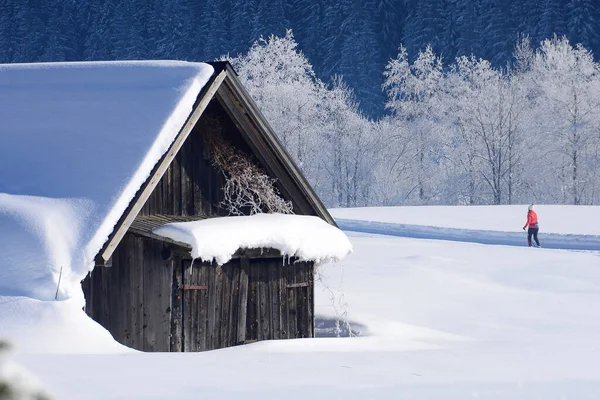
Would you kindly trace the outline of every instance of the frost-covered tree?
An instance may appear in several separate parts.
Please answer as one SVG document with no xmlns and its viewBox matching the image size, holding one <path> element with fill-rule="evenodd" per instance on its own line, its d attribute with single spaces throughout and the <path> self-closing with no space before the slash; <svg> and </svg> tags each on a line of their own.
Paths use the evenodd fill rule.
<svg viewBox="0 0 600 400">
<path fill-rule="evenodd" d="M 323 85 L 315 76 L 311 65 L 302 53 L 298 51 L 292 32 L 288 31 L 284 37 L 271 36 L 267 39 L 261 39 L 255 43 L 247 54 L 230 59 L 240 78 L 252 96 L 286 148 L 309 179 L 316 179 L 319 173 L 318 162 L 315 151 L 317 133 L 322 120 L 319 116 L 320 92 Z"/>
<path fill-rule="evenodd" d="M 361 115 L 351 90 L 339 78 L 335 78 L 329 87 L 316 78 L 311 65 L 302 52 L 298 51 L 292 32 L 288 31 L 284 37 L 273 36 L 257 41 L 247 54 L 231 59 L 240 78 L 286 148 L 323 200 L 329 205 L 344 206 L 365 205 L 369 203 L 369 152 L 372 135 L 369 121 Z"/>
<path fill-rule="evenodd" d="M 413 134 L 411 141 L 414 153 L 414 172 L 417 181 L 411 191 L 415 193 L 419 202 L 427 202 L 433 200 L 437 194 L 435 180 L 438 176 L 436 170 L 440 167 L 442 134 L 439 122 L 438 106 L 440 98 L 443 75 L 443 67 L 441 58 L 434 53 L 430 46 L 419 53 L 414 63 L 410 64 L 406 49 L 401 46 L 398 56 L 387 64 L 384 74 L 386 79 L 384 83 L 388 98 L 386 106 L 399 121 L 411 127 Z"/>
<path fill-rule="evenodd" d="M 531 69 L 532 79 L 541 92 L 538 99 L 537 116 L 543 127 L 542 134 L 547 135 L 550 140 L 544 143 L 547 155 L 552 158 L 552 170 L 548 171 L 558 185 L 553 188 L 555 193 L 561 193 L 563 198 L 555 200 L 573 204 L 598 203 L 597 187 L 598 183 L 597 154 L 600 117 L 600 67 L 593 59 L 591 53 L 580 45 L 573 47 L 566 38 L 554 38 L 543 41 L 536 54 Z"/>
<path fill-rule="evenodd" d="M 448 179 L 445 199 L 454 203 L 472 205 L 481 203 L 481 185 L 478 171 L 482 160 L 478 157 L 479 151 L 479 146 L 472 128 L 474 124 L 472 116 L 465 108 L 466 100 L 471 94 L 470 86 L 461 71 L 454 64 L 444 83 L 444 99 L 442 103 L 444 117 L 444 124 L 450 133 L 450 137 L 446 143 L 446 155 L 451 171 Z"/>
<path fill-rule="evenodd" d="M 387 117 L 370 126 L 377 140 L 373 140 L 373 150 L 371 166 L 372 170 L 372 178 L 370 191 L 371 205 L 377 205 L 388 206 L 406 204 L 414 191 L 415 183 L 413 171 L 414 150 L 412 146 L 410 129 L 397 118 Z"/>
<path fill-rule="evenodd" d="M 308 163 L 311 156 L 309 146 L 314 135 L 313 122 L 317 122 L 314 117 L 318 103 L 318 88 L 322 83 L 316 79 L 311 65 L 303 54 L 297 50 L 297 44 L 294 39 L 292 32 L 288 31 L 284 37 L 271 36 L 267 39 L 261 39 L 255 43 L 247 54 L 230 59 L 242 81 L 269 121 L 288 150 L 295 158 L 301 168 L 309 167 Z"/>
<path fill-rule="evenodd" d="M 471 56 L 458 58 L 446 71 L 442 68 L 431 51 L 422 51 L 412 64 L 404 48 L 387 66 L 385 89 L 389 99 L 387 105 L 392 114 L 378 125 L 391 150 L 381 150 L 394 164 L 383 163 L 392 174 L 378 170 L 373 198 L 383 202 L 411 203 L 410 194 L 421 190 L 427 195 L 411 199 L 417 203 L 472 204 L 511 204 L 517 202 L 554 202 L 578 204 L 597 204 L 600 198 L 600 66 L 594 62 L 591 53 L 579 45 L 574 47 L 564 38 L 543 41 L 537 51 L 532 48 L 527 37 L 516 46 L 511 67 L 497 68 L 488 61 Z M 383 181 L 395 189 L 394 193 L 380 189 Z"/>
<path fill-rule="evenodd" d="M 448 100 L 454 107 L 448 115 L 457 131 L 456 143 L 466 157 L 457 160 L 464 167 L 469 179 L 469 203 L 475 203 L 477 178 L 481 177 L 491 193 L 490 198 L 481 200 L 495 204 L 512 203 L 515 173 L 522 156 L 521 126 L 525 101 L 519 82 L 500 70 L 493 68 L 488 61 L 471 57 L 459 57 L 452 71 L 453 88 L 453 96 Z"/>
<path fill-rule="evenodd" d="M 346 207 L 369 204 L 369 200 L 372 172 L 374 137 L 371 127 L 372 123 L 362 116 L 352 92 L 340 77 L 335 77 L 331 88 L 325 88 L 322 99 L 322 107 L 319 108 L 322 121 L 322 132 L 319 136 L 324 151 L 320 153 L 322 169 L 325 173 L 324 181 L 329 183 L 330 189 L 322 191 L 328 194 L 327 202 L 335 206 Z"/>
</svg>

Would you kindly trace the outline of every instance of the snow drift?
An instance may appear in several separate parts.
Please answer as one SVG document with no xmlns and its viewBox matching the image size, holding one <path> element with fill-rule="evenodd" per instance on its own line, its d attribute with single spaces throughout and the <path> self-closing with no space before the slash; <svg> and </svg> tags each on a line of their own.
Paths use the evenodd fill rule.
<svg viewBox="0 0 600 400">
<path fill-rule="evenodd" d="M 225 264 L 238 249 L 267 248 L 277 249 L 283 254 L 289 257 L 297 257 L 301 260 L 315 261 L 317 264 L 329 261 L 339 261 L 352 251 L 352 246 L 343 232 L 318 217 L 280 214 L 257 214 L 250 216 L 236 216 L 216 218 L 197 221 L 172 223 L 161 226 L 153 230 L 155 234 L 190 244 L 192 248 L 192 257 L 208 261 L 214 260 L 219 264 Z"/>
<path fill-rule="evenodd" d="M 0 255 L 0 293 L 47 300 L 55 298 L 58 280 L 62 270 L 59 298 L 82 297 L 80 282 L 93 267 L 93 260 L 134 195 L 149 175 L 154 165 L 167 150 L 191 112 L 198 94 L 213 73 L 213 68 L 206 64 L 149 61 L 143 62 L 64 63 L 48 64 L 20 64 L 0 66 L 0 142 Z"/>
</svg>

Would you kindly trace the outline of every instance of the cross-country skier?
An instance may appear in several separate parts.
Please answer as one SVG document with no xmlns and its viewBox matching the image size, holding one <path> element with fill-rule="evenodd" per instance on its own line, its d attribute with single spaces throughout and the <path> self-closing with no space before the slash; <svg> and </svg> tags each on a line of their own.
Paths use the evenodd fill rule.
<svg viewBox="0 0 600 400">
<path fill-rule="evenodd" d="M 528 208 L 527 221 L 523 229 L 524 231 L 528 227 L 527 234 L 528 232 L 527 238 L 529 247 L 533 246 L 532 245 L 532 234 L 537 246 L 537 247 L 541 247 L 538 239 L 538 235 L 539 227 L 537 214 L 534 210 L 534 206 L 532 203 Z"/>
</svg>

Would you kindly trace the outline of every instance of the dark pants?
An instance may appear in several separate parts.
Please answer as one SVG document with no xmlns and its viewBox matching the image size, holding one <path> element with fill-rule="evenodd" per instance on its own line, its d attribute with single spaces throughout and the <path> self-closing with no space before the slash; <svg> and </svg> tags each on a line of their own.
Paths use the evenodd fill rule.
<svg viewBox="0 0 600 400">
<path fill-rule="evenodd" d="M 540 245 L 538 238 L 538 234 L 539 228 L 528 228 L 528 236 L 527 234 L 528 244 L 530 246 L 532 246 L 532 234 L 537 246 L 541 246 Z"/>
</svg>

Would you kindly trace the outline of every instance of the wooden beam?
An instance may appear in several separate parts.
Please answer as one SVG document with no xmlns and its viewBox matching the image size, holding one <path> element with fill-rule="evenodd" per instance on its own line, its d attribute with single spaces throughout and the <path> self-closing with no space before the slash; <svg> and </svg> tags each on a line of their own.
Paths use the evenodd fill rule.
<svg viewBox="0 0 600 400">
<path fill-rule="evenodd" d="M 324 205 L 318 197 L 311 186 L 301 172 L 301 171 L 287 152 L 249 94 L 237 78 L 233 69 L 227 78 L 228 87 L 236 96 L 243 105 L 245 109 L 251 112 L 246 112 L 247 118 L 251 120 L 253 124 L 257 126 L 261 135 L 265 138 L 268 145 L 286 169 L 288 173 L 298 186 L 308 200 L 311 206 L 318 215 L 332 225 L 337 226 L 333 218 L 329 213 Z"/>
<path fill-rule="evenodd" d="M 187 284 L 183 284 L 178 286 L 178 290 L 182 291 L 187 290 L 208 290 L 208 286 L 206 285 L 195 285 Z"/>
<path fill-rule="evenodd" d="M 140 230 L 130 227 L 128 232 L 141 236 L 153 239 L 174 245 L 184 248 L 189 251 L 192 251 L 192 246 L 186 243 L 174 240 L 170 238 L 158 235 L 148 231 L 144 230 Z"/>
<path fill-rule="evenodd" d="M 285 171 L 285 177 L 274 175 L 285 185 L 290 189 L 297 191 L 292 198 L 306 200 L 299 204 L 303 208 L 300 212 L 310 215 L 314 213 L 332 225 L 337 226 L 334 219 L 329 213 L 297 166 L 289 155 L 248 93 L 239 81 L 232 70 L 216 95 L 219 100 L 242 131 L 246 132 L 251 145 L 256 151 L 257 157 L 262 156 L 265 164 L 272 172 L 276 169 Z"/>
<path fill-rule="evenodd" d="M 216 96 L 235 124 L 238 129 L 243 132 L 247 142 L 254 153 L 254 156 L 259 160 L 269 176 L 276 177 L 280 185 L 280 189 L 284 197 L 292 200 L 296 212 L 300 214 L 309 214 L 313 211 L 307 202 L 303 201 L 303 194 L 297 190 L 294 182 L 281 165 L 275 154 L 271 151 L 263 137 L 258 133 L 258 129 L 248 118 L 239 104 L 235 102 L 231 91 L 222 87 Z"/>
<path fill-rule="evenodd" d="M 289 284 L 285 287 L 290 288 L 307 287 L 309 286 L 309 282 L 302 282 L 298 283 Z"/>
<path fill-rule="evenodd" d="M 112 267 L 112 255 L 108 260 L 104 260 L 102 257 L 98 256 L 95 259 L 95 266 L 100 267 Z"/>
<path fill-rule="evenodd" d="M 205 92 L 180 132 L 177 136 L 169 149 L 155 167 L 150 177 L 141 188 L 136 196 L 132 201 L 116 226 L 107 243 L 101 252 L 101 256 L 104 260 L 108 260 L 151 194 L 194 127 L 228 73 L 224 69 L 216 77 Z"/>
</svg>

